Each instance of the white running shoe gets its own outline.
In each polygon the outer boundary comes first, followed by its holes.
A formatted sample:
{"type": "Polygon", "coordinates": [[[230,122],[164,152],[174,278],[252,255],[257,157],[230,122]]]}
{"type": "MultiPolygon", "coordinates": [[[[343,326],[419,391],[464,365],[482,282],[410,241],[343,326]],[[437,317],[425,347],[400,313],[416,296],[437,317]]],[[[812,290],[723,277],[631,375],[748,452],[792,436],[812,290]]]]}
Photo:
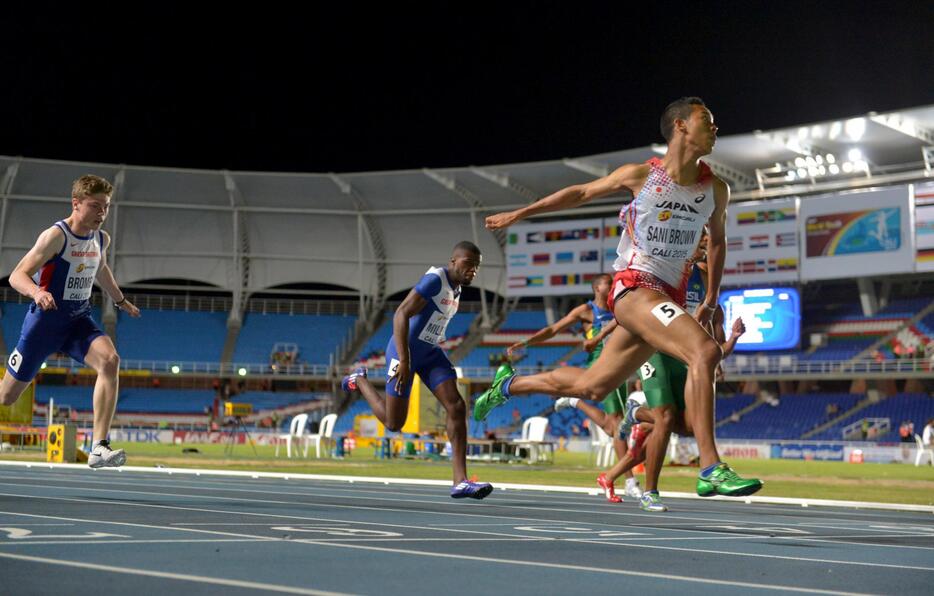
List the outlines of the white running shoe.
{"type": "Polygon", "coordinates": [[[628,478],[625,483],[625,495],[633,497],[639,499],[641,499],[643,492],[637,478],[628,478]]]}
{"type": "Polygon", "coordinates": [[[562,397],[557,399],[554,403],[554,408],[555,412],[574,407],[573,403],[571,398],[567,397],[562,397]]]}
{"type": "Polygon", "coordinates": [[[127,459],[125,451],[121,449],[114,450],[110,448],[109,441],[105,440],[98,443],[88,456],[88,464],[90,468],[111,467],[119,467],[125,464],[127,459]]]}

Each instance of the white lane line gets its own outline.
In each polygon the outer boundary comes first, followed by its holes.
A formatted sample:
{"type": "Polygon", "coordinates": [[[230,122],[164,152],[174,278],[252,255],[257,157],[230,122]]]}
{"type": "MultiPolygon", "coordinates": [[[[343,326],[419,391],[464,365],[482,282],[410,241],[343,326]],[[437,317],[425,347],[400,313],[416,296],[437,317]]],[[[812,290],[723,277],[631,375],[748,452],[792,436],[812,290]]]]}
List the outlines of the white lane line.
{"type": "MultiPolygon", "coordinates": [[[[225,501],[285,504],[291,506],[302,504],[290,501],[278,501],[267,499],[236,499],[229,497],[169,493],[152,491],[133,491],[121,489],[105,489],[84,487],[84,490],[107,492],[179,497],[189,497],[225,501]]],[[[362,522],[351,520],[339,520],[299,516],[247,513],[236,511],[224,511],[225,514],[258,515],[270,515],[278,517],[311,521],[328,521],[332,522],[427,530],[441,530],[442,528],[370,522],[362,522]]],[[[705,531],[690,528],[662,526],[619,525],[603,524],[606,528],[615,527],[649,530],[663,530],[697,534],[705,531]]],[[[522,534],[509,534],[475,531],[445,527],[443,531],[511,537],[538,538],[522,534]]],[[[333,504],[328,504],[328,507],[382,511],[392,511],[412,514],[412,510],[333,504]]],[[[737,539],[760,539],[769,537],[761,533],[756,533],[753,526],[748,532],[737,532],[729,537],[737,539]]],[[[852,542],[848,544],[871,548],[907,548],[925,549],[929,547],[920,547],[852,542]]],[[[209,512],[217,510],[189,508],[178,506],[149,504],[146,506],[174,509],[205,511],[209,512]]],[[[812,538],[793,536],[796,541],[819,542],[828,542],[820,537],[812,538]]],[[[542,520],[505,516],[509,519],[538,522],[542,521],[548,524],[554,524],[556,520],[542,520]]],[[[446,512],[419,511],[416,513],[424,513],[436,515],[463,515],[446,512]]],[[[79,499],[60,497],[35,497],[39,498],[53,498],[71,501],[79,501],[79,499]]],[[[472,515],[502,519],[504,516],[472,514],[472,515]]],[[[123,501],[124,505],[132,506],[145,505],[123,501]]],[[[35,486],[30,484],[6,483],[15,486],[35,486]]],[[[582,523],[578,520],[560,523],[582,523]]],[[[235,491],[254,492],[249,490],[231,489],[235,491]]]]}
{"type": "MultiPolygon", "coordinates": [[[[314,539],[287,539],[190,528],[156,526],[123,522],[115,522],[103,520],[89,520],[95,523],[147,527],[243,537],[250,537],[269,541],[308,544],[435,557],[461,559],[550,568],[560,568],[644,577],[648,577],[764,589],[775,589],[799,592],[842,594],[847,593],[788,586],[769,586],[724,580],[713,580],[653,573],[616,570],[550,563],[503,559],[498,559],[441,553],[418,551],[322,541],[314,539]]],[[[562,538],[545,538],[545,540],[633,547],[654,549],[709,553],[738,556],[752,556],[764,558],[788,558],[801,562],[837,563],[843,564],[918,569],[927,570],[928,568],[865,563],[796,557],[783,557],[771,555],[753,555],[728,551],[716,551],[611,542],[604,540],[597,540],[562,538]]],[[[124,505],[148,508],[162,508],[226,514],[235,513],[230,511],[113,501],[109,505],[124,505]]],[[[0,512],[0,514],[7,514],[73,521],[90,521],[53,516],[0,512]]],[[[246,515],[268,517],[287,517],[295,520],[296,516],[256,513],[242,513],[246,515]]],[[[78,502],[86,502],[79,499],[37,496],[37,498],[78,502]]]]}
{"type": "MultiPolygon", "coordinates": [[[[724,555],[771,558],[789,558],[776,555],[741,553],[729,551],[718,551],[650,545],[646,544],[613,542],[596,539],[580,539],[551,537],[540,540],[549,540],[612,545],[676,551],[699,552],[724,555]]],[[[245,512],[176,506],[111,501],[107,504],[151,508],[192,511],[230,515],[235,514],[250,516],[281,518],[289,518],[294,524],[297,520],[310,519],[298,516],[245,512]]],[[[793,560],[804,562],[834,563],[865,566],[905,568],[924,570],[934,570],[934,568],[914,567],[903,565],[893,565],[807,558],[803,557],[789,557],[793,560]]],[[[171,530],[175,529],[185,531],[209,533],[242,537],[258,537],[253,535],[207,530],[199,530],[192,528],[157,526],[147,526],[171,530]]],[[[316,518],[309,518],[315,521],[327,521],[331,523],[344,523],[393,527],[400,527],[397,525],[380,523],[316,518]]],[[[86,503],[85,500],[61,497],[37,496],[33,498],[86,503]]],[[[49,519],[61,519],[69,521],[82,521],[69,518],[28,514],[14,514],[32,517],[43,517],[49,519]]],[[[111,522],[100,520],[94,520],[95,523],[126,525],[143,525],[124,522],[111,522]]],[[[298,542],[319,543],[312,539],[290,539],[285,542],[298,542]]],[[[539,538],[539,537],[499,534],[499,536],[510,537],[539,538]]],[[[284,540],[276,537],[267,537],[271,541],[284,540]]],[[[767,538],[761,535],[747,537],[749,538],[767,538]]],[[[793,537],[799,541],[807,539],[793,537]]],[[[748,536],[736,535],[737,538],[748,536]]],[[[11,512],[0,512],[2,514],[11,512]]]]}
{"type": "Polygon", "coordinates": [[[248,542],[266,542],[267,540],[252,538],[210,539],[195,539],[128,539],[106,540],[78,540],[36,541],[27,542],[19,541],[0,541],[0,547],[5,546],[59,545],[88,544],[100,545],[119,544],[140,544],[185,543],[225,543],[248,542]]]}
{"type": "Polygon", "coordinates": [[[302,540],[303,543],[324,546],[364,550],[427,557],[473,561],[496,564],[547,568],[552,570],[559,569],[646,578],[721,586],[731,586],[751,589],[820,594],[852,595],[859,593],[806,588],[784,585],[769,585],[727,580],[719,580],[667,574],[603,568],[557,563],[553,563],[463,555],[371,546],[320,542],[315,540],[302,540]]]}
{"type": "Polygon", "coordinates": [[[576,539],[570,538],[565,541],[595,544],[603,544],[624,547],[640,548],[687,552],[696,554],[701,553],[732,556],[771,559],[779,559],[800,562],[809,562],[871,567],[898,569],[902,570],[907,569],[923,571],[934,571],[934,567],[913,566],[902,564],[894,564],[848,561],[805,557],[786,556],[774,554],[766,554],[702,549],[694,547],[688,548],[683,548],[667,546],[659,546],[644,544],[613,542],[600,539],[576,539]]]}
{"type": "Polygon", "coordinates": [[[53,565],[92,570],[118,574],[153,577],[163,579],[168,579],[213,585],[283,593],[319,596],[344,596],[344,593],[334,592],[267,583],[237,580],[215,577],[155,571],[126,567],[120,568],[104,565],[72,561],[66,561],[8,553],[0,553],[0,558],[10,559],[48,565],[53,565]]]}
{"type": "MultiPolygon", "coordinates": [[[[639,511],[615,511],[611,510],[619,507],[603,503],[599,510],[581,510],[579,506],[572,509],[568,509],[549,507],[513,505],[506,505],[501,503],[502,499],[497,498],[493,501],[487,501],[482,504],[471,504],[473,508],[488,507],[540,511],[552,511],[570,513],[620,516],[657,519],[657,514],[646,513],[639,511]]],[[[345,494],[334,495],[320,492],[301,491],[297,492],[289,491],[282,491],[281,486],[277,488],[276,493],[281,495],[365,500],[388,501],[394,504],[398,503],[398,498],[349,496],[345,494]]],[[[139,482],[139,477],[133,477],[132,485],[163,488],[167,484],[173,488],[187,488],[198,491],[211,490],[199,485],[176,480],[165,480],[154,478],[143,478],[143,482],[139,482]]],[[[740,522],[749,523],[764,523],[759,521],[744,520],[744,515],[755,517],[756,513],[749,511],[722,511],[717,508],[703,513],[727,515],[732,523],[740,522]]],[[[201,478],[200,482],[221,486],[225,492],[268,494],[266,492],[247,488],[235,488],[227,487],[221,482],[201,478]]],[[[664,518],[671,520],[701,521],[716,523],[723,520],[720,518],[687,516],[668,513],[664,518]]],[[[456,507],[464,505],[448,499],[421,501],[407,499],[406,503],[415,503],[456,507]]],[[[68,479],[67,482],[113,486],[113,482],[101,481],[86,479],[68,479]]],[[[798,522],[784,522],[778,525],[807,525],[808,520],[800,515],[776,516],[777,517],[791,517],[798,522]]],[[[322,490],[336,490],[341,493],[354,492],[381,492],[350,488],[345,489],[329,487],[322,490]]],[[[355,506],[334,504],[333,507],[350,508],[355,508],[355,506]]],[[[25,480],[37,481],[36,477],[21,476],[25,480]]],[[[694,531],[686,528],[671,528],[678,531],[694,531]]],[[[770,505],[767,510],[770,514],[777,509],[770,505]]],[[[861,515],[854,512],[847,512],[840,515],[861,515]]],[[[437,515],[452,515],[442,512],[431,512],[437,515]]],[[[36,485],[9,483],[14,485],[31,486],[36,485]]],[[[410,510],[395,509],[394,511],[411,512],[410,510]]],[[[821,514],[831,513],[822,509],[821,514]]],[[[303,488],[292,484],[295,489],[303,488]]],[[[356,506],[356,508],[366,509],[366,507],[356,506]]],[[[572,505],[581,505],[578,503],[568,503],[572,505]]],[[[517,517],[509,517],[513,519],[524,519],[517,517]]],[[[553,503],[562,503],[549,499],[553,503]]],[[[133,491],[116,491],[120,492],[135,492],[133,491]]],[[[170,493],[153,493],[157,494],[172,494],[170,493]]],[[[498,518],[503,516],[491,515],[498,518]]],[[[264,486],[271,485],[264,482],[264,486]]]]}
{"type": "MultiPolygon", "coordinates": [[[[262,517],[288,520],[293,523],[299,521],[326,522],[332,524],[339,523],[420,530],[438,531],[442,529],[416,525],[399,524],[304,516],[292,514],[270,514],[254,512],[189,507],[148,503],[137,503],[125,501],[108,501],[106,505],[119,505],[133,507],[153,508],[223,514],[233,516],[239,515],[243,516],[262,517]]],[[[509,534],[447,528],[442,531],[509,538],[522,538],[539,539],[540,537],[521,534],[509,534]]],[[[98,520],[82,520],[52,516],[0,511],[0,514],[29,516],[50,519],[65,519],[71,521],[77,521],[107,523],[118,523],[116,522],[102,522],[98,520]]],[[[46,495],[29,495],[28,498],[81,503],[87,505],[88,501],[84,499],[67,497],[54,497],[46,495]]],[[[128,524],[171,530],[213,532],[208,530],[187,529],[181,526],[144,526],[140,524],[128,524]]],[[[24,496],[8,493],[0,493],[0,496],[24,496]]],[[[269,502],[276,503],[276,501],[253,500],[254,503],[269,502]]],[[[126,492],[124,491],[107,491],[103,489],[92,489],[107,492],[126,492]]],[[[225,533],[232,536],[247,536],[231,533],[225,533]]],[[[377,510],[388,511],[388,509],[368,508],[377,510]]],[[[165,495],[165,493],[144,493],[165,495]]],[[[220,500],[233,500],[219,497],[220,500]]],[[[190,497],[191,495],[173,495],[190,497]]],[[[287,503],[293,506],[297,503],[287,503]]]]}
{"type": "MultiPolygon", "coordinates": [[[[467,515],[479,517],[490,517],[498,519],[529,519],[521,517],[490,513],[486,514],[472,513],[476,510],[500,509],[541,511],[608,516],[630,517],[657,520],[659,514],[636,511],[592,511],[575,508],[566,508],[502,505],[495,502],[470,503],[470,513],[431,511],[419,510],[418,513],[428,513],[435,515],[463,517],[467,515]]],[[[185,493],[175,493],[112,488],[113,482],[98,482],[110,488],[75,487],[83,490],[112,492],[127,494],[138,494],[234,501],[239,499],[231,497],[185,493]]],[[[399,499],[387,498],[327,495],[303,492],[276,491],[278,495],[333,498],[373,501],[384,501],[398,505],[399,499]]],[[[414,513],[409,509],[328,503],[327,507],[414,513]]],[[[404,503],[411,504],[436,505],[441,504],[446,506],[464,508],[464,504],[453,500],[441,501],[424,501],[407,499],[404,503]]],[[[666,514],[665,518],[710,523],[722,522],[723,518],[681,516],[666,514]]],[[[11,482],[5,482],[4,486],[20,486],[36,488],[63,490],[67,487],[11,482]]],[[[242,499],[249,501],[282,504],[293,506],[303,504],[295,501],[282,501],[264,498],[257,500],[242,499]]],[[[268,495],[266,492],[239,488],[226,488],[223,492],[246,493],[268,495]]],[[[758,523],[762,522],[747,522],[733,514],[729,514],[731,522],[758,523]]],[[[183,487],[203,491],[211,490],[197,487],[183,487]]],[[[681,528],[670,528],[675,531],[695,531],[681,528]]],[[[132,483],[136,485],[148,486],[142,483],[132,483]]]]}
{"type": "MultiPolygon", "coordinates": [[[[262,478],[333,481],[366,484],[384,484],[416,486],[431,486],[450,487],[449,481],[420,479],[291,473],[185,468],[162,468],[158,469],[136,466],[124,466],[118,469],[99,468],[95,473],[104,474],[126,472],[131,473],[162,474],[185,476],[221,476],[257,479],[262,478]]],[[[813,499],[759,496],[743,497],[739,500],[726,497],[701,497],[696,494],[664,491],[662,497],[730,503],[757,503],[826,507],[859,508],[934,513],[934,506],[813,499]]],[[[579,487],[536,485],[531,484],[497,483],[502,490],[520,490],[532,492],[590,494],[594,489],[579,487]]],[[[57,464],[0,460],[0,466],[45,469],[69,469],[87,472],[88,468],[82,464],[57,464]]]]}
{"type": "MultiPolygon", "coordinates": [[[[240,538],[236,539],[130,539],[108,540],[71,540],[22,542],[0,541],[0,548],[7,546],[58,545],[77,545],[92,544],[97,545],[126,544],[147,545],[151,544],[198,543],[245,543],[268,542],[285,542],[298,541],[302,539],[293,539],[279,538],[275,540],[270,540],[266,538],[240,538]]],[[[540,542],[547,541],[540,538],[397,538],[377,538],[315,538],[314,540],[322,542],[481,542],[540,542]]]]}
{"type": "MultiPolygon", "coordinates": [[[[745,504],[741,499],[732,501],[717,501],[725,505],[742,505],[739,509],[727,510],[721,507],[694,508],[695,503],[687,502],[679,504],[685,507],[687,512],[706,513],[713,513],[732,516],[745,514],[756,515],[758,511],[767,511],[771,516],[778,512],[786,512],[790,514],[776,517],[789,517],[799,520],[807,520],[817,514],[802,517],[802,507],[792,508],[767,503],[745,504]]],[[[496,504],[504,499],[511,503],[526,501],[530,499],[540,500],[545,499],[551,504],[560,505],[581,505],[586,503],[588,507],[594,505],[601,508],[613,509],[619,506],[607,503],[602,498],[602,492],[595,488],[594,493],[602,499],[587,499],[594,494],[580,494],[581,501],[562,501],[569,496],[564,493],[550,494],[540,491],[530,494],[520,490],[500,490],[496,492],[496,504]]],[[[334,496],[343,497],[345,493],[376,494],[384,495],[388,489],[384,487],[370,489],[362,488],[361,484],[344,481],[309,481],[299,478],[299,482],[292,482],[291,487],[298,489],[307,488],[303,482],[310,482],[318,485],[307,487],[312,490],[333,490],[342,494],[334,496]]],[[[886,511],[866,512],[854,510],[850,511],[822,510],[818,514],[824,516],[829,515],[891,519],[896,514],[900,520],[911,511],[886,511]]],[[[438,493],[428,486],[421,490],[411,489],[407,491],[398,485],[392,485],[393,494],[408,494],[425,497],[434,497],[438,493]]],[[[251,479],[247,480],[250,486],[266,487],[278,489],[282,488],[282,483],[271,482],[277,478],[259,480],[251,479]]],[[[222,487],[229,486],[229,481],[207,477],[199,477],[198,482],[203,485],[222,487]]],[[[150,476],[144,478],[159,485],[183,486],[175,480],[164,480],[150,476]]],[[[447,499],[439,498],[437,502],[446,505],[456,505],[447,499]]],[[[308,494],[312,496],[320,496],[316,493],[289,493],[293,494],[308,494]]],[[[42,470],[42,474],[54,474],[54,472],[42,470]]],[[[35,475],[20,477],[35,479],[35,475]]],[[[70,473],[66,475],[74,478],[76,474],[70,473]]],[[[643,515],[640,511],[634,515],[643,515]]],[[[926,515],[923,521],[928,521],[926,515]]]]}

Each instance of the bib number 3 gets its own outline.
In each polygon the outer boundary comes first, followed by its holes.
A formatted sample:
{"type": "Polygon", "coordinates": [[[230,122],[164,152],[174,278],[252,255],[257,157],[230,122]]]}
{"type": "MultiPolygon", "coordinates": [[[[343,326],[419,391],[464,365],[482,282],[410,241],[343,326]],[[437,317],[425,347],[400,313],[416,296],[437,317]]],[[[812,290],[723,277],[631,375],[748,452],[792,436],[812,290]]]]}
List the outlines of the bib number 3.
{"type": "Polygon", "coordinates": [[[652,308],[651,313],[666,327],[668,327],[674,319],[686,313],[682,308],[673,302],[670,301],[661,303],[652,308]]]}

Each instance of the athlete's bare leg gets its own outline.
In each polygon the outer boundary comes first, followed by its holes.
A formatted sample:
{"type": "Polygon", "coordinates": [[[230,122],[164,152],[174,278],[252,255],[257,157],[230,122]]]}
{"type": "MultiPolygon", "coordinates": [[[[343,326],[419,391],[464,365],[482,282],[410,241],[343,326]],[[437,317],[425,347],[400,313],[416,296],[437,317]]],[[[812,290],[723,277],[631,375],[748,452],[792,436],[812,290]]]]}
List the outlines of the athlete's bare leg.
{"type": "Polygon", "coordinates": [[[399,431],[405,423],[408,411],[408,399],[401,397],[391,397],[377,391],[366,377],[361,375],[355,378],[356,385],[362,395],[370,406],[378,420],[389,430],[395,432],[399,431]]]}
{"type": "MultiPolygon", "coordinates": [[[[625,440],[621,440],[617,437],[619,424],[621,420],[621,416],[617,414],[610,414],[584,400],[579,400],[575,407],[582,412],[593,422],[599,426],[612,438],[614,451],[618,461],[623,459],[626,455],[628,451],[628,445],[625,440]]],[[[632,472],[628,472],[625,477],[632,478],[632,472]]]]}
{"type": "Polygon", "coordinates": [[[0,405],[9,406],[14,404],[29,385],[29,382],[19,381],[8,372],[10,371],[6,371],[0,383],[0,405]]]}
{"type": "Polygon", "coordinates": [[[655,349],[620,325],[606,338],[601,356],[590,368],[563,367],[535,375],[514,377],[509,388],[509,395],[518,395],[534,393],[543,393],[554,396],[571,396],[598,402],[602,402],[606,396],[618,387],[644,362],[654,353],[655,349]]]}
{"type": "MultiPolygon", "coordinates": [[[[624,328],[662,352],[680,360],[688,366],[688,375],[685,387],[685,416],[693,429],[700,454],[701,468],[713,465],[720,461],[714,438],[713,409],[715,369],[722,358],[722,350],[716,342],[697,322],[692,316],[679,307],[666,295],[647,288],[639,288],[627,293],[615,302],[615,315],[620,325],[617,329],[624,328]],[[666,311],[672,315],[666,317],[666,311]]],[[[663,439],[657,435],[652,443],[656,447],[649,449],[649,460],[663,439]]]]}
{"type": "Polygon", "coordinates": [[[432,392],[447,411],[447,434],[452,446],[453,485],[455,485],[467,479],[466,462],[467,429],[466,424],[466,404],[457,389],[455,379],[448,379],[436,387],[432,392]]]}
{"type": "Polygon", "coordinates": [[[107,439],[115,411],[119,384],[119,372],[120,360],[113,343],[108,336],[102,335],[93,340],[85,357],[85,363],[97,372],[93,395],[93,412],[94,416],[93,441],[95,442],[107,439]]]}
{"type": "Polygon", "coordinates": [[[658,482],[671,434],[675,425],[676,413],[671,406],[664,405],[651,410],[655,421],[652,432],[648,435],[644,446],[646,475],[645,476],[646,491],[658,490],[658,482]]]}
{"type": "Polygon", "coordinates": [[[620,476],[632,477],[632,469],[640,463],[644,462],[646,457],[644,448],[642,452],[637,458],[633,456],[631,450],[613,466],[610,469],[607,473],[607,479],[614,483],[620,476]]]}

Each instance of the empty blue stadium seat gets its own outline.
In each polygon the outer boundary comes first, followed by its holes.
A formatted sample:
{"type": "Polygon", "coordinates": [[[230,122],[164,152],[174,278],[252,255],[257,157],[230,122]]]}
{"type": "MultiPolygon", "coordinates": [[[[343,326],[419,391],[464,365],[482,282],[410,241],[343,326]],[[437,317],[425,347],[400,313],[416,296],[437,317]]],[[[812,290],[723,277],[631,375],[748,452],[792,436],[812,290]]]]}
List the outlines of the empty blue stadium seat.
{"type": "Polygon", "coordinates": [[[842,432],[845,427],[864,418],[889,418],[891,426],[888,434],[876,437],[875,440],[886,441],[898,441],[898,427],[902,421],[909,420],[914,423],[915,432],[920,434],[928,419],[934,418],[934,398],[926,394],[896,394],[878,403],[867,407],[842,420],[833,426],[814,437],[815,440],[842,440],[842,432]]]}
{"type": "Polygon", "coordinates": [[[717,428],[717,436],[721,438],[779,439],[796,439],[819,424],[826,422],[826,406],[831,403],[837,403],[841,413],[849,409],[866,396],[860,394],[820,394],[780,395],[778,407],[764,404],[744,415],[738,423],[730,423],[717,428]]]}
{"type": "Polygon", "coordinates": [[[274,345],[279,342],[287,342],[296,343],[299,347],[299,361],[314,364],[328,364],[330,356],[347,337],[356,320],[355,316],[331,315],[296,315],[248,313],[244,319],[233,357],[234,363],[265,363],[270,361],[270,356],[274,345]]]}
{"type": "Polygon", "coordinates": [[[134,318],[121,311],[118,315],[117,334],[117,350],[123,360],[147,360],[181,362],[219,362],[226,337],[226,313],[162,310],[143,310],[140,318],[134,318]]]}
{"type": "Polygon", "coordinates": [[[500,331],[517,331],[537,330],[548,325],[545,313],[544,311],[513,311],[508,314],[506,320],[499,328],[500,331]]]}

